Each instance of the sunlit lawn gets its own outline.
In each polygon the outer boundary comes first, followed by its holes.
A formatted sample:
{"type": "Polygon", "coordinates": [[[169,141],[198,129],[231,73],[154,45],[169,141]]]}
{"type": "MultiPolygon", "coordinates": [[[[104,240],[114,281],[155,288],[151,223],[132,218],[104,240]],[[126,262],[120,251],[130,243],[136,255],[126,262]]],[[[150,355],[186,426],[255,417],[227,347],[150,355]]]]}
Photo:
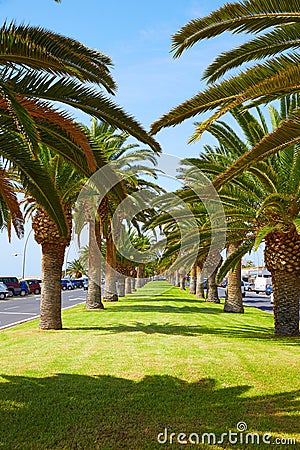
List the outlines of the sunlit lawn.
{"type": "MultiPolygon", "coordinates": [[[[149,283],[146,287],[116,303],[107,303],[105,311],[85,311],[83,304],[63,313],[65,330],[57,332],[42,332],[37,330],[37,320],[0,333],[1,347],[2,376],[0,386],[0,448],[5,450],[74,449],[128,450],[186,448],[295,448],[299,445],[252,445],[228,443],[227,437],[222,444],[210,445],[177,444],[178,433],[186,433],[179,439],[196,441],[198,434],[200,441],[204,432],[215,433],[216,439],[229,430],[236,432],[237,422],[246,422],[249,432],[257,432],[261,441],[264,433],[271,433],[270,443],[277,438],[297,438],[299,443],[300,376],[299,339],[273,338],[273,319],[271,315],[249,307],[243,315],[224,314],[221,305],[208,304],[170,286],[165,281],[149,283]],[[168,444],[158,444],[157,434],[164,432],[159,439],[164,440],[166,428],[168,433],[168,444]]],[[[246,432],[237,439],[245,439],[246,432]]]]}

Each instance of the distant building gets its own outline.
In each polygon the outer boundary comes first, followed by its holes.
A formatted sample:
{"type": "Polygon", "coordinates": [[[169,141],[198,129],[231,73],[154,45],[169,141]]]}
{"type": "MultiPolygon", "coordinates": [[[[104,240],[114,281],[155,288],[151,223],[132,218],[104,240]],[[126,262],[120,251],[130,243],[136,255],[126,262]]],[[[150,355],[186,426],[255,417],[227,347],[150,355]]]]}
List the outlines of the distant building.
{"type": "Polygon", "coordinates": [[[244,268],[241,270],[242,278],[244,281],[254,281],[255,278],[258,277],[270,278],[271,277],[271,273],[267,270],[265,266],[255,266],[257,267],[245,268],[244,268]]]}

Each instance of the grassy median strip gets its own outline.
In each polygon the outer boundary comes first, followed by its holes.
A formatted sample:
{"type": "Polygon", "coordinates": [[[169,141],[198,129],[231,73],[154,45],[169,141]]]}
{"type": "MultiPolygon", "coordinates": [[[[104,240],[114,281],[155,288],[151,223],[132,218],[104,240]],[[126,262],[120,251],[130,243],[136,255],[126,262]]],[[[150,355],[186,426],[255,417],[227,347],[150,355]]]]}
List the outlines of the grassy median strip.
{"type": "Polygon", "coordinates": [[[37,331],[37,320],[1,332],[0,425],[0,449],[9,450],[69,449],[134,450],[165,448],[271,448],[261,439],[276,441],[276,448],[287,448],[284,440],[295,438],[300,446],[299,422],[300,388],[299,338],[277,338],[273,337],[273,316],[253,308],[246,308],[245,315],[227,314],[222,311],[223,305],[205,303],[163,281],[151,283],[116,303],[107,303],[105,311],[87,311],[80,305],[63,313],[64,331],[37,331]],[[222,433],[236,432],[239,422],[238,444],[228,442],[229,435],[221,437],[222,433]],[[247,432],[251,434],[247,439],[260,440],[260,446],[245,443],[247,432]]]}

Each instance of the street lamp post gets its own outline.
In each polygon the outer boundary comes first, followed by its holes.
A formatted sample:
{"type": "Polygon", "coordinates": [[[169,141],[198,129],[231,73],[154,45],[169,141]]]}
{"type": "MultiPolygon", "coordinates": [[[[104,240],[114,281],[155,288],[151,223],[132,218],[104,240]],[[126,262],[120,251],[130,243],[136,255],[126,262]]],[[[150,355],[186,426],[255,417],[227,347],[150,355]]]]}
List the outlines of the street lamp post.
{"type": "Polygon", "coordinates": [[[27,244],[30,236],[33,230],[32,227],[28,234],[25,241],[23,251],[22,269],[22,279],[24,279],[25,275],[25,268],[26,256],[27,244]]]}
{"type": "Polygon", "coordinates": [[[27,237],[26,237],[23,249],[23,253],[14,253],[13,256],[23,256],[22,261],[22,278],[23,280],[25,276],[25,272],[26,254],[27,246],[30,235],[33,230],[32,228],[27,235],[27,237]]]}

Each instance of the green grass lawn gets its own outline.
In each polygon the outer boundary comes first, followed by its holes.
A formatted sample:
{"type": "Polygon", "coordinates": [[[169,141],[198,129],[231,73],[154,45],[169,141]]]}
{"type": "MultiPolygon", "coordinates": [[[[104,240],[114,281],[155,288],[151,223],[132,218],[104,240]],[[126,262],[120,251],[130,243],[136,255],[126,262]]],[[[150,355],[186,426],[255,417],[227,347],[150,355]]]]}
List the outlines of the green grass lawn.
{"type": "MultiPolygon", "coordinates": [[[[299,338],[277,338],[273,337],[273,316],[253,308],[246,308],[244,316],[222,313],[223,305],[209,304],[163,282],[153,282],[117,303],[107,303],[105,311],[86,311],[82,304],[63,313],[64,331],[44,332],[37,330],[38,321],[33,321],[1,332],[0,435],[0,449],[8,450],[71,449],[127,450],[197,448],[217,449],[278,448],[298,448],[300,441],[300,377],[299,338]],[[245,422],[250,433],[258,433],[260,441],[265,432],[273,435],[268,440],[296,438],[298,445],[242,444],[247,432],[237,435],[239,444],[229,443],[226,436],[223,443],[212,445],[201,444],[203,432],[215,433],[218,440],[229,430],[236,432],[237,422],[245,422]],[[199,435],[200,444],[178,444],[178,433],[185,433],[194,443],[199,435]],[[156,437],[167,429],[168,443],[160,444],[156,437]]],[[[159,440],[164,441],[164,433],[159,440]]]]}

